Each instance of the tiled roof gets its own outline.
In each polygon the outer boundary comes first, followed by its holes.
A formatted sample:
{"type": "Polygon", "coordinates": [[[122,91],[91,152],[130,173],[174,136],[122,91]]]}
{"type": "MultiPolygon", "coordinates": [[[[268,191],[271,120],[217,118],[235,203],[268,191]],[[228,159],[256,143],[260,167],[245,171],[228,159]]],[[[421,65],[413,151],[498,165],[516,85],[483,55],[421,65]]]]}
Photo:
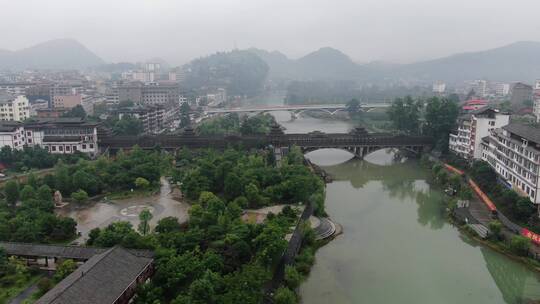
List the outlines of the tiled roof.
{"type": "Polygon", "coordinates": [[[37,301],[36,304],[66,304],[70,303],[87,304],[105,304],[114,303],[148,266],[152,263],[153,258],[138,256],[123,248],[117,246],[93,257],[50,290],[37,301]]]}
{"type": "Polygon", "coordinates": [[[507,131],[517,135],[529,141],[534,142],[538,144],[540,144],[540,128],[518,123],[511,123],[511,124],[504,126],[503,129],[507,131]]]}

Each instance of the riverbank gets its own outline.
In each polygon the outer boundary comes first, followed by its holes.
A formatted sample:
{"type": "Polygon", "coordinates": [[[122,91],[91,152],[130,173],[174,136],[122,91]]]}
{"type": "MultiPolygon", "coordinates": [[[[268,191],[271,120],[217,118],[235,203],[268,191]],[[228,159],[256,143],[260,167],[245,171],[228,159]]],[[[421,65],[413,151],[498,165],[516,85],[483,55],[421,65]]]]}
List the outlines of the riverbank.
{"type": "MultiPolygon", "coordinates": [[[[432,158],[433,161],[428,161],[423,164],[431,168],[433,176],[432,181],[443,188],[452,189],[458,188],[455,196],[459,199],[463,199],[461,203],[455,203],[456,198],[447,197],[446,206],[449,210],[449,219],[457,225],[461,232],[467,235],[482,244],[508,257],[525,265],[534,271],[540,272],[540,263],[538,260],[540,248],[531,243],[523,245],[528,247],[518,247],[516,244],[517,240],[523,237],[508,228],[498,220],[496,208],[487,196],[476,185],[476,183],[467,177],[464,172],[451,166],[432,158]],[[480,225],[485,227],[486,235],[481,235],[474,225],[480,225]],[[436,166],[438,166],[450,174],[450,177],[446,177],[440,173],[440,170],[436,170],[436,166]],[[475,194],[474,197],[467,193],[463,196],[464,192],[471,192],[475,194]],[[451,181],[453,175],[457,178],[451,181]],[[469,208],[475,208],[470,213],[469,208]],[[532,259],[529,254],[533,255],[532,259]],[[467,212],[460,212],[463,210],[467,212]]],[[[500,216],[505,217],[501,213],[500,216]]]]}

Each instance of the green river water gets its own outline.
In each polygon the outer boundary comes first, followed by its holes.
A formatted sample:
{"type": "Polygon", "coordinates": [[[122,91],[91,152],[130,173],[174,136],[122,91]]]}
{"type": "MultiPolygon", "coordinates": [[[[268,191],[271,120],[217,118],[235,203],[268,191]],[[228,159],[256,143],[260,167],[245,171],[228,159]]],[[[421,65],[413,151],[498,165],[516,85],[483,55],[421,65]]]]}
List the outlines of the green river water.
{"type": "MultiPolygon", "coordinates": [[[[346,152],[338,150],[319,150],[307,155],[313,162],[320,165],[334,177],[334,181],[327,185],[326,210],[332,219],[343,226],[344,233],[319,250],[316,255],[316,262],[309,277],[299,288],[303,303],[316,304],[331,303],[335,304],[362,303],[374,304],[399,303],[421,304],[428,303],[490,303],[530,303],[531,299],[540,300],[540,276],[520,264],[470,240],[445,220],[445,211],[442,207],[443,194],[427,184],[428,174],[415,160],[395,163],[392,151],[379,151],[370,155],[364,160],[348,160],[351,156],[346,152]]],[[[279,112],[274,115],[289,133],[319,130],[326,132],[345,132],[352,126],[344,122],[307,118],[289,121],[289,114],[279,112]]]]}

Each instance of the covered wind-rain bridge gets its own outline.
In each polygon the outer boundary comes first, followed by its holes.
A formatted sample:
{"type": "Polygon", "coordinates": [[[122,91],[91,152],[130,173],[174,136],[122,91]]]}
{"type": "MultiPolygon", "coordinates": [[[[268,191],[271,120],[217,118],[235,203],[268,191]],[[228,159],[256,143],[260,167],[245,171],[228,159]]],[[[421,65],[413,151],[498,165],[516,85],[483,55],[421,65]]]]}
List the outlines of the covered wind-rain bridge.
{"type": "Polygon", "coordinates": [[[268,135],[248,135],[214,136],[198,135],[190,128],[180,135],[129,136],[110,136],[102,137],[99,142],[100,150],[105,153],[114,153],[120,150],[128,150],[136,145],[143,149],[153,149],[158,148],[170,151],[175,151],[183,148],[196,149],[207,148],[224,149],[230,147],[257,148],[266,148],[271,147],[279,151],[287,151],[289,147],[297,146],[305,153],[321,149],[334,148],[348,151],[358,158],[362,158],[366,155],[374,151],[386,148],[396,148],[418,153],[431,148],[433,139],[429,137],[397,135],[386,133],[368,133],[364,128],[357,128],[348,133],[325,133],[317,131],[305,134],[284,134],[278,125],[273,125],[268,135]]]}

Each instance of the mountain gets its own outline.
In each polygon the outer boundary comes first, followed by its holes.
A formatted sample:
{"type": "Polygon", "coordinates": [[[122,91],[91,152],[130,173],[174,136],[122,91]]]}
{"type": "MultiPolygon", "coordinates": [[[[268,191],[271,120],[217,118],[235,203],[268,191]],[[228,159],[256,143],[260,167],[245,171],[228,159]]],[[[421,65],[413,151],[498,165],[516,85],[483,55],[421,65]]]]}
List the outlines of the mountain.
{"type": "Polygon", "coordinates": [[[329,80],[333,81],[340,80],[347,80],[356,79],[360,77],[364,74],[361,66],[355,63],[346,55],[340,51],[329,47],[325,47],[294,60],[277,51],[270,52],[254,48],[247,50],[257,55],[266,62],[270,69],[269,77],[276,79],[303,80],[316,81],[329,80]]]}
{"type": "Polygon", "coordinates": [[[261,58],[252,52],[239,50],[235,50],[230,52],[222,52],[199,58],[192,61],[183,67],[186,72],[186,78],[183,82],[183,88],[197,90],[203,89],[210,93],[219,88],[225,88],[228,95],[235,96],[239,95],[256,96],[263,88],[264,82],[267,78],[269,67],[261,58]]]}
{"type": "Polygon", "coordinates": [[[463,53],[437,59],[409,64],[392,64],[381,62],[374,62],[366,64],[358,64],[352,61],[349,57],[338,50],[330,48],[322,48],[296,60],[290,59],[278,51],[271,52],[257,49],[249,49],[267,63],[270,68],[270,78],[303,81],[340,81],[344,80],[377,82],[396,81],[404,80],[411,83],[431,83],[437,80],[453,83],[477,79],[484,79],[496,81],[522,81],[531,82],[540,77],[540,42],[518,42],[509,45],[484,51],[463,53]]]}
{"type": "Polygon", "coordinates": [[[517,42],[509,45],[484,51],[458,54],[438,59],[405,65],[390,71],[401,77],[412,78],[422,81],[444,80],[450,82],[457,82],[465,80],[480,79],[484,79],[500,81],[532,81],[540,76],[540,42],[517,42]]]}
{"type": "Polygon", "coordinates": [[[61,39],[57,40],[53,40],[41,43],[31,47],[15,51],[10,51],[0,50],[0,69],[10,69],[19,70],[28,68],[37,69],[81,69],[104,64],[104,61],[81,44],[75,40],[69,39],[61,39]]]}

